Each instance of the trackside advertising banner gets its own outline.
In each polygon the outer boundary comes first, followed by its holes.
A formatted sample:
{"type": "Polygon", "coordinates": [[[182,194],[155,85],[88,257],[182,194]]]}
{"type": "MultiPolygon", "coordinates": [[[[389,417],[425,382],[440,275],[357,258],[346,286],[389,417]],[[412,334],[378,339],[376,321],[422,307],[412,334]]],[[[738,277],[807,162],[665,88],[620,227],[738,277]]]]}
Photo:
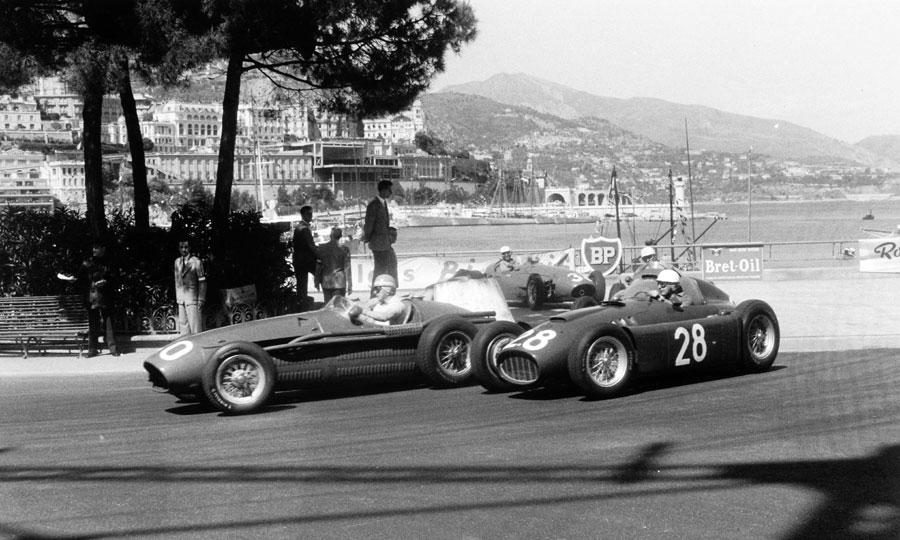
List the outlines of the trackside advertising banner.
{"type": "MultiPolygon", "coordinates": [[[[404,290],[416,290],[423,289],[437,282],[446,280],[461,270],[466,270],[483,272],[499,260],[499,256],[486,256],[455,259],[432,257],[403,258],[398,260],[398,288],[404,290]]],[[[373,278],[374,264],[372,258],[354,257],[352,261],[352,287],[355,292],[369,291],[373,278]]],[[[563,250],[531,254],[541,264],[564,267],[576,271],[576,251],[573,247],[563,250]]],[[[519,264],[523,264],[530,255],[522,255],[514,257],[519,264]]]]}
{"type": "Polygon", "coordinates": [[[753,245],[742,245],[715,247],[704,247],[702,251],[702,278],[715,281],[742,280],[761,280],[763,268],[763,245],[758,243],[753,245]]]}
{"type": "MultiPolygon", "coordinates": [[[[430,285],[450,278],[459,270],[475,270],[483,272],[488,265],[492,265],[498,258],[469,258],[457,260],[428,257],[418,257],[398,260],[398,289],[409,290],[423,289],[430,285]]],[[[353,290],[357,292],[369,291],[372,283],[374,266],[373,260],[369,258],[352,258],[352,274],[353,290]]]]}
{"type": "Polygon", "coordinates": [[[891,237],[860,239],[858,252],[859,256],[860,272],[883,273],[900,273],[900,235],[891,237]]]}

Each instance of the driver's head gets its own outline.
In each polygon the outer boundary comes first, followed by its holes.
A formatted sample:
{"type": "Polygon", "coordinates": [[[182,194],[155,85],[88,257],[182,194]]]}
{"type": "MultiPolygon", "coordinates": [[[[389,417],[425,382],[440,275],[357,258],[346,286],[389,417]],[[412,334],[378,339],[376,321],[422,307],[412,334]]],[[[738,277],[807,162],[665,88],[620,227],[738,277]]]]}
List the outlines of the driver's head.
{"type": "Polygon", "coordinates": [[[373,288],[376,296],[381,299],[386,298],[395,294],[397,287],[397,283],[393,276],[386,274],[377,276],[373,284],[373,288]]]}
{"type": "Polygon", "coordinates": [[[511,261],[512,259],[511,250],[509,246],[502,246],[500,249],[501,258],[506,261],[511,261]]]}
{"type": "Polygon", "coordinates": [[[671,269],[664,269],[657,275],[657,285],[660,292],[677,290],[680,282],[680,277],[678,273],[671,269]]]}
{"type": "Polygon", "coordinates": [[[643,247],[640,252],[640,258],[642,262],[647,262],[656,258],[656,251],[654,247],[648,245],[643,247]]]}
{"type": "Polygon", "coordinates": [[[657,261],[651,261],[646,267],[641,270],[641,279],[653,279],[657,277],[665,268],[662,264],[657,261]]]}

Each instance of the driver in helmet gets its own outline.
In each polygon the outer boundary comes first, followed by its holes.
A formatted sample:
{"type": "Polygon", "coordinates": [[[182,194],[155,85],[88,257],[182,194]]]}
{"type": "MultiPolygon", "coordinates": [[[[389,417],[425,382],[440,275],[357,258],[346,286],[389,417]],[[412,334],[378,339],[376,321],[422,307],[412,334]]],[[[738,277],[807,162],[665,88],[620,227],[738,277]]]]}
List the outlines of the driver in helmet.
{"type": "Polygon", "coordinates": [[[354,305],[349,312],[350,320],[376,325],[385,326],[403,324],[410,313],[411,306],[396,295],[397,283],[393,276],[386,274],[381,274],[375,278],[373,285],[374,296],[363,305],[354,305]]]}
{"type": "Polygon", "coordinates": [[[686,296],[680,282],[681,278],[675,270],[669,269],[665,269],[660,271],[656,279],[657,280],[658,296],[659,298],[668,302],[677,307],[690,304],[689,300],[686,296]]]}
{"type": "Polygon", "coordinates": [[[517,266],[512,256],[510,246],[502,246],[500,249],[501,258],[494,264],[493,269],[495,273],[509,272],[517,269],[517,266]]]}

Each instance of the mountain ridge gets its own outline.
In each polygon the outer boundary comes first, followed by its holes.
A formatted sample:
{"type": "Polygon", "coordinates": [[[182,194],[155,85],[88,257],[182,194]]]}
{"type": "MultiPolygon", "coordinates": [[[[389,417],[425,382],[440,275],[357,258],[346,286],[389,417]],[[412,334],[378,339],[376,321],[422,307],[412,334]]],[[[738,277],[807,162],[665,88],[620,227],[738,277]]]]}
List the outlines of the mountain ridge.
{"type": "Polygon", "coordinates": [[[615,98],[599,96],[525,74],[508,74],[500,73],[485,80],[444,87],[438,93],[474,94],[505,104],[525,107],[570,120],[583,116],[592,116],[606,120],[623,129],[673,148],[685,147],[685,120],[691,148],[745,154],[748,150],[782,159],[807,160],[839,159],[887,169],[900,170],[900,163],[892,156],[879,154],[864,146],[850,144],[783,120],[761,118],[726,112],[708,106],[679,104],[656,98],[615,98]]]}

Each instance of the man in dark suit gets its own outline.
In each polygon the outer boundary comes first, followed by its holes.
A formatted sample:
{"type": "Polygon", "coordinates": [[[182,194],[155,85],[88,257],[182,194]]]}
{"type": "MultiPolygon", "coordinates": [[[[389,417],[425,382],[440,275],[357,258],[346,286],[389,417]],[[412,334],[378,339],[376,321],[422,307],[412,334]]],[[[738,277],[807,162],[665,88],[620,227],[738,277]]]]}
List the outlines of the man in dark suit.
{"type": "Polygon", "coordinates": [[[390,217],[388,207],[388,203],[392,194],[392,182],[388,180],[383,180],[378,183],[378,195],[367,206],[362,240],[367,243],[374,256],[374,268],[373,277],[385,274],[390,275],[397,281],[397,269],[396,256],[392,247],[393,243],[390,230],[390,217]]]}
{"type": "Polygon", "coordinates": [[[333,296],[345,296],[352,293],[351,258],[348,247],[339,243],[342,236],[342,229],[338,227],[333,227],[330,234],[330,241],[318,247],[321,262],[316,275],[316,287],[322,289],[324,302],[328,303],[333,296]]]}
{"type": "Polygon", "coordinates": [[[309,205],[302,207],[300,213],[302,219],[294,229],[292,239],[292,262],[296,277],[297,289],[300,304],[299,311],[306,311],[310,309],[311,305],[308,293],[308,275],[315,272],[318,253],[311,231],[312,209],[309,205]]]}

